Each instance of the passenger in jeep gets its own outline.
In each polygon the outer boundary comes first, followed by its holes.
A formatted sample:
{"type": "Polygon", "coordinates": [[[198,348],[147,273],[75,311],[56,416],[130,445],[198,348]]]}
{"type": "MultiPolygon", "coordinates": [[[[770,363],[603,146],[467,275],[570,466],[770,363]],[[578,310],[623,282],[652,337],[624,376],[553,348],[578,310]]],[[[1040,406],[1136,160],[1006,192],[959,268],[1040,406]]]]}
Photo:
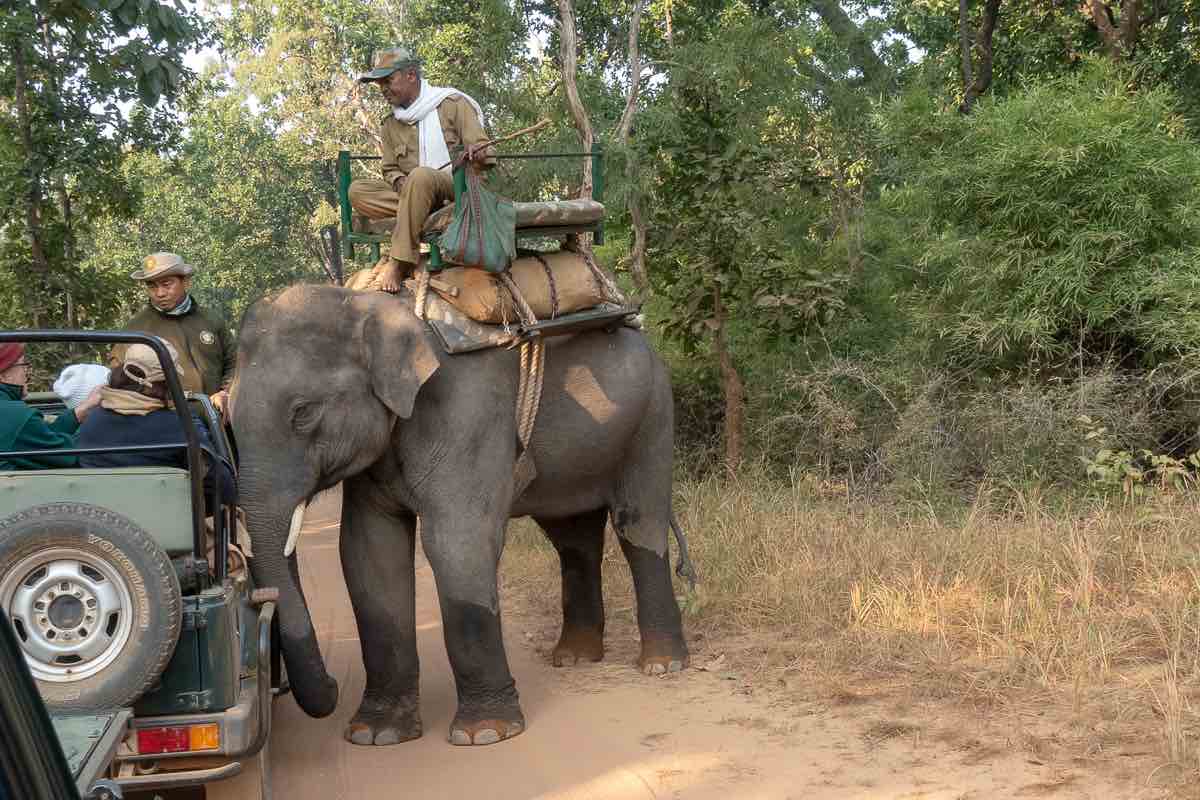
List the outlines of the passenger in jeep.
{"type": "MultiPolygon", "coordinates": [[[[175,410],[171,408],[165,375],[156,353],[146,344],[134,344],[125,349],[122,362],[112,370],[108,386],[100,388],[100,408],[79,428],[78,439],[79,447],[95,448],[129,445],[175,444],[185,442],[182,424],[175,410]]],[[[84,467],[166,466],[187,469],[186,451],[174,448],[153,452],[93,454],[81,456],[78,462],[84,467]]],[[[211,440],[201,420],[193,416],[200,447],[206,452],[209,468],[204,480],[206,502],[210,496],[214,480],[218,480],[225,502],[235,502],[235,486],[230,466],[215,456],[211,440]]],[[[161,339],[174,359],[176,372],[183,372],[175,346],[161,339]]]]}
{"type": "Polygon", "coordinates": [[[62,413],[51,423],[46,422],[41,412],[24,402],[30,374],[30,366],[23,343],[0,343],[0,470],[17,470],[77,467],[77,457],[72,455],[57,455],[52,452],[21,458],[6,458],[4,454],[9,452],[39,450],[66,450],[76,447],[75,433],[81,422],[86,420],[99,403],[100,389],[95,390],[73,409],[62,413]]]}

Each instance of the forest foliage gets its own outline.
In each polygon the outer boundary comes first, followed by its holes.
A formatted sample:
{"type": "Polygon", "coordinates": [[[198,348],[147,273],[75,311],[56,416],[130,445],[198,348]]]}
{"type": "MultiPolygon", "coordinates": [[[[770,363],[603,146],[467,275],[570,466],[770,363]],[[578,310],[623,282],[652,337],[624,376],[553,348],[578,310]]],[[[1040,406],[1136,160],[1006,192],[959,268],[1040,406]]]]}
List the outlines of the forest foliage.
{"type": "MultiPolygon", "coordinates": [[[[1183,459],[1200,448],[1200,104],[1200,2],[1139,0],[1080,3],[1016,0],[596,0],[480,0],[450,5],[429,0],[237,0],[194,7],[151,0],[24,0],[0,25],[0,326],[118,326],[142,300],[127,275],[147,251],[174,250],[198,266],[197,293],[234,320],[261,293],[289,282],[328,280],[318,230],[336,220],[333,161],[339,149],[373,152],[384,107],[375,89],[355,83],[374,50],[402,40],[416,44],[432,83],[457,87],[479,99],[497,135],[549,119],[550,125],[510,149],[535,152],[579,148],[580,135],[566,98],[560,23],[570,13],[577,41],[575,81],[587,121],[605,151],[608,236],[597,256],[646,307],[650,330],[675,371],[679,444],[693,469],[760,461],[770,469],[815,471],[859,489],[968,489],[983,480],[1095,483],[1098,453],[1130,453],[1127,468],[1145,474],[1149,458],[1183,459]],[[185,55],[203,50],[203,65],[189,70],[185,55]]],[[[583,182],[579,164],[509,162],[490,179],[518,199],[572,195],[583,182]]]]}

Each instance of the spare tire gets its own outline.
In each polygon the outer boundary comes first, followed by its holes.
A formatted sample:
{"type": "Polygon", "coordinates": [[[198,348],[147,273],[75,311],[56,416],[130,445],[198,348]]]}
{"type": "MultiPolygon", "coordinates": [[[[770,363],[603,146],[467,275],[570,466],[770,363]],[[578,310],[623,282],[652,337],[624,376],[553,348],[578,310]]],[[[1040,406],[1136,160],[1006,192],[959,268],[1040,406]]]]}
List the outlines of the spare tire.
{"type": "Polygon", "coordinates": [[[97,506],[75,503],[60,503],[32,507],[0,521],[0,606],[9,616],[32,673],[48,706],[60,709],[95,709],[129,706],[156,682],[174,653],[181,627],[182,603],[179,581],[169,557],[145,530],[123,516],[97,506]]]}

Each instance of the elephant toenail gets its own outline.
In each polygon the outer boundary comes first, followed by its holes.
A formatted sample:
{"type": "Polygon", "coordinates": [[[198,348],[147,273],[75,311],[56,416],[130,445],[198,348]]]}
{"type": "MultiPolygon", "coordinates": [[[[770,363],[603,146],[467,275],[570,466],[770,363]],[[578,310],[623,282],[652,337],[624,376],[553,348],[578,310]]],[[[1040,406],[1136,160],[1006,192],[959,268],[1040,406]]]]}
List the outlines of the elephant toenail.
{"type": "Polygon", "coordinates": [[[500,741],[501,737],[497,731],[488,727],[477,732],[474,740],[474,744],[479,745],[483,745],[492,744],[500,741]]]}
{"type": "Polygon", "coordinates": [[[377,733],[374,739],[374,744],[380,746],[392,745],[397,744],[401,741],[400,737],[397,731],[388,729],[377,733]]]}
{"type": "Polygon", "coordinates": [[[468,746],[472,744],[470,736],[464,730],[456,729],[451,732],[450,741],[453,745],[464,746],[468,746]]]}
{"type": "Polygon", "coordinates": [[[681,661],[676,660],[672,660],[669,665],[668,672],[681,672],[683,669],[683,665],[681,661]]]}

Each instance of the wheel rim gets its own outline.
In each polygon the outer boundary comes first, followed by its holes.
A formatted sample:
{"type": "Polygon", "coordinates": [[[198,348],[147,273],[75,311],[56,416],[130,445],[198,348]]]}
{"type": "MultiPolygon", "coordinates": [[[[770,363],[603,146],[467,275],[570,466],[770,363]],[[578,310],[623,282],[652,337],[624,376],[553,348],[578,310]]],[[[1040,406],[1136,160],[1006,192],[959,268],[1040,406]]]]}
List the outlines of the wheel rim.
{"type": "Polygon", "coordinates": [[[55,548],[34,553],[14,565],[0,581],[0,604],[10,617],[33,676],[40,681],[62,683],[84,680],[103,670],[121,653],[132,632],[134,609],[132,594],[126,580],[110,562],[89,553],[69,548],[55,548]]]}

